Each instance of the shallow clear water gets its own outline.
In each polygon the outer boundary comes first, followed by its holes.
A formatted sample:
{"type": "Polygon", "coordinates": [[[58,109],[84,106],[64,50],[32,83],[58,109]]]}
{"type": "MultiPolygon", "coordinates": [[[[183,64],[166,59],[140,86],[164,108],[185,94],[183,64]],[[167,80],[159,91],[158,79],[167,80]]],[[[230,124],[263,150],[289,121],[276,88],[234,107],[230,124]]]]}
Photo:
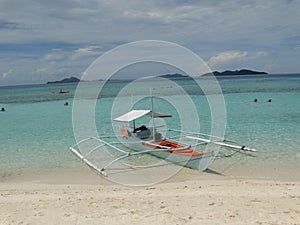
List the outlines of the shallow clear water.
{"type": "MultiPolygon", "coordinates": [[[[0,113],[0,175],[4,177],[8,174],[21,173],[40,170],[50,170],[55,168],[77,170],[84,166],[74,158],[68,147],[75,144],[72,125],[72,109],[73,99],[76,88],[76,84],[66,85],[49,85],[6,87],[0,87],[0,108],[4,107],[6,111],[0,113]],[[59,89],[67,89],[71,91],[66,94],[58,94],[59,89]],[[69,101],[69,106],[64,106],[65,101],[69,101]]],[[[300,75],[292,76],[274,76],[227,78],[218,79],[226,102],[227,117],[226,138],[257,149],[258,152],[254,158],[246,158],[242,163],[256,166],[270,164],[281,166],[300,165],[300,75]],[[272,98],[272,102],[267,102],[267,98],[272,98]],[[257,103],[252,102],[254,98],[258,99],[257,103]]],[[[95,118],[97,129],[100,134],[108,134],[112,133],[111,120],[111,108],[115,95],[126,84],[118,82],[107,84],[101,93],[97,102],[95,118]]],[[[192,80],[179,80],[175,82],[188,92],[195,104],[200,116],[201,132],[210,132],[210,111],[205,97],[192,80]]],[[[157,99],[156,106],[157,111],[171,113],[175,116],[166,124],[174,129],[179,122],[176,109],[162,100],[157,99]]],[[[93,90],[93,84],[86,83],[86,90],[93,90]]],[[[136,106],[142,108],[146,106],[145,102],[141,101],[136,106]]],[[[146,83],[141,83],[141,91],[150,85],[146,83]]],[[[82,103],[91,101],[87,91],[86,98],[82,103]]],[[[176,96],[175,90],[173,98],[180,102],[180,96],[176,96]]],[[[82,127],[86,126],[82,121],[82,127]]]]}

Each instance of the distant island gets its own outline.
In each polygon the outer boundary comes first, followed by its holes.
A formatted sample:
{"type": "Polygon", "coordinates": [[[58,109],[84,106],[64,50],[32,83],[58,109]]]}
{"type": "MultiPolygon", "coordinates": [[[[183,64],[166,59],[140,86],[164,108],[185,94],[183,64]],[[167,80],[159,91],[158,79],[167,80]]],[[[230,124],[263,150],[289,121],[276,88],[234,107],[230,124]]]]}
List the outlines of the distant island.
{"type": "Polygon", "coordinates": [[[170,74],[160,75],[159,77],[165,78],[168,79],[184,79],[189,78],[189,76],[176,73],[174,74],[170,74]]]}
{"type": "Polygon", "coordinates": [[[75,77],[69,77],[71,78],[66,78],[59,81],[50,81],[46,83],[48,84],[52,84],[67,83],[77,83],[81,80],[75,77]]]}
{"type": "MultiPolygon", "coordinates": [[[[234,70],[236,71],[227,70],[222,72],[216,71],[214,71],[210,73],[203,74],[201,77],[205,77],[214,75],[215,76],[233,76],[240,75],[238,76],[247,75],[265,75],[269,74],[267,72],[255,71],[246,69],[243,69],[239,70],[234,70]]],[[[160,75],[159,77],[170,79],[187,79],[191,78],[189,76],[176,73],[174,74],[170,74],[160,75]]]]}
{"type": "MultiPolygon", "coordinates": [[[[213,75],[217,77],[226,76],[233,76],[240,75],[238,76],[249,75],[266,75],[269,73],[265,72],[255,71],[246,69],[243,69],[239,70],[234,70],[236,71],[227,70],[222,72],[214,71],[210,73],[202,74],[204,75],[198,77],[208,77],[213,75]]],[[[191,77],[190,76],[177,73],[173,73],[175,74],[167,74],[159,75],[158,77],[174,80],[187,79],[191,79],[191,77]]],[[[47,84],[56,84],[73,83],[77,83],[81,80],[75,77],[69,77],[71,78],[66,78],[59,81],[48,81],[47,84]]],[[[125,81],[122,79],[109,79],[110,82],[120,82],[125,81]]],[[[130,79],[126,81],[130,81],[132,79],[130,79]]],[[[98,80],[101,81],[103,80],[98,80]]]]}
{"type": "Polygon", "coordinates": [[[242,75],[266,75],[269,73],[265,72],[255,71],[251,70],[243,69],[241,70],[234,70],[236,71],[227,70],[222,72],[214,71],[211,73],[204,74],[203,76],[211,76],[212,74],[216,76],[225,76],[242,75]]]}

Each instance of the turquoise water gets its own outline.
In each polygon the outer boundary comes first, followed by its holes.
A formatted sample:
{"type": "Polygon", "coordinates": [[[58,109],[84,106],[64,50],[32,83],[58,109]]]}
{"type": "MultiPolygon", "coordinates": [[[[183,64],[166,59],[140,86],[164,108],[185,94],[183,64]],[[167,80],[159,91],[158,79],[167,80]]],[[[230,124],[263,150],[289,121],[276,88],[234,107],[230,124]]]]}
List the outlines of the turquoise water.
{"type": "MultiPolygon", "coordinates": [[[[45,171],[54,169],[71,170],[79,170],[84,166],[72,154],[69,150],[69,146],[75,144],[72,123],[72,111],[73,99],[76,88],[76,84],[66,85],[44,85],[9,87],[0,87],[0,108],[4,107],[6,111],[0,113],[1,130],[0,135],[0,176],[4,177],[9,175],[27,173],[33,171],[45,171]],[[66,94],[58,94],[59,89],[67,89],[71,91],[66,94]],[[66,101],[70,102],[68,106],[63,106],[66,101]]],[[[227,115],[226,138],[255,148],[259,151],[254,158],[247,157],[241,163],[258,166],[270,164],[283,168],[288,165],[300,165],[300,75],[286,76],[278,76],[223,78],[218,80],[222,89],[226,104],[227,115]],[[258,99],[258,103],[253,102],[254,97],[258,99]],[[272,98],[272,102],[267,102],[267,98],[272,98]]],[[[120,82],[108,83],[100,95],[96,108],[96,124],[99,134],[111,134],[111,106],[115,95],[125,84],[120,82]]],[[[177,84],[184,88],[191,96],[200,114],[201,131],[210,132],[210,112],[205,97],[192,80],[177,80],[177,84]]],[[[157,100],[158,104],[157,108],[162,112],[170,112],[175,116],[168,125],[174,127],[179,122],[176,118],[176,109],[162,101],[157,100]]],[[[93,85],[86,83],[86,90],[92,89],[93,85]]],[[[84,101],[91,101],[87,93],[87,97],[84,101]]],[[[147,87],[146,83],[141,86],[147,87]]],[[[140,102],[142,108],[144,103],[140,102]]],[[[84,120],[82,126],[85,127],[84,120]]]]}

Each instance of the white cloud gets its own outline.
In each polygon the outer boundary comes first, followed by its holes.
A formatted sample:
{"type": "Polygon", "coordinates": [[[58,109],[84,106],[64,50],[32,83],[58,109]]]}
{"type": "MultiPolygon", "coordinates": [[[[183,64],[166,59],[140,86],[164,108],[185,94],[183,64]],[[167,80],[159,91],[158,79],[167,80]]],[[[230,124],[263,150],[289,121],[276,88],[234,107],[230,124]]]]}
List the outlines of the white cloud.
{"type": "Polygon", "coordinates": [[[227,63],[233,61],[238,61],[247,57],[248,56],[248,52],[244,51],[229,51],[225,52],[222,52],[215,56],[212,56],[208,61],[209,66],[214,67],[218,66],[218,65],[227,63]]]}
{"type": "Polygon", "coordinates": [[[40,73],[45,72],[49,69],[46,67],[42,68],[39,68],[35,70],[36,73],[40,73]]]}
{"type": "Polygon", "coordinates": [[[268,52],[264,51],[249,52],[247,51],[227,51],[223,52],[220,52],[220,53],[216,55],[211,57],[207,62],[207,63],[213,70],[216,69],[223,68],[221,69],[231,68],[235,68],[237,69],[243,67],[255,67],[256,69],[257,65],[261,65],[258,62],[259,61],[260,62],[268,56],[268,52]]]}
{"type": "Polygon", "coordinates": [[[89,56],[87,57],[94,56],[101,56],[99,55],[103,52],[100,51],[101,47],[97,46],[89,46],[87,47],[79,48],[74,51],[74,52],[70,57],[71,60],[76,60],[81,57],[85,57],[89,56]]]}
{"type": "Polygon", "coordinates": [[[3,73],[2,76],[4,79],[9,77],[12,73],[12,69],[7,70],[9,71],[3,73]]]}
{"type": "Polygon", "coordinates": [[[300,44],[298,45],[293,49],[297,50],[300,50],[300,44]]]}
{"type": "Polygon", "coordinates": [[[51,61],[56,61],[64,59],[65,57],[62,53],[56,52],[54,53],[50,53],[46,54],[44,58],[46,59],[44,60],[51,61]]]}
{"type": "Polygon", "coordinates": [[[97,46],[90,46],[83,48],[79,48],[75,50],[75,53],[82,54],[93,54],[93,52],[94,50],[100,48],[97,46]]]}
{"type": "Polygon", "coordinates": [[[261,57],[268,56],[268,52],[264,51],[259,51],[255,53],[254,54],[254,58],[259,57],[261,57]]]}

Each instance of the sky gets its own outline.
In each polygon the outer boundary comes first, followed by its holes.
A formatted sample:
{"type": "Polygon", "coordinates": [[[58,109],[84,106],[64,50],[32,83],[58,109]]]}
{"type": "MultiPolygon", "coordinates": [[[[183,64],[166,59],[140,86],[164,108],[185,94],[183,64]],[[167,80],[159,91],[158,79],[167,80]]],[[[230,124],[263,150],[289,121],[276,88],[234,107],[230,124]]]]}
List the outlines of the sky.
{"type": "Polygon", "coordinates": [[[159,40],[173,42],[191,50],[204,60],[212,70],[235,70],[244,68],[275,73],[295,73],[300,72],[300,0],[229,0],[225,1],[213,0],[150,0],[146,1],[134,0],[119,1],[115,0],[50,0],[0,0],[0,86],[39,83],[61,79],[72,76],[80,77],[92,62],[106,52],[120,45],[135,41],[148,40],[159,40]]]}

